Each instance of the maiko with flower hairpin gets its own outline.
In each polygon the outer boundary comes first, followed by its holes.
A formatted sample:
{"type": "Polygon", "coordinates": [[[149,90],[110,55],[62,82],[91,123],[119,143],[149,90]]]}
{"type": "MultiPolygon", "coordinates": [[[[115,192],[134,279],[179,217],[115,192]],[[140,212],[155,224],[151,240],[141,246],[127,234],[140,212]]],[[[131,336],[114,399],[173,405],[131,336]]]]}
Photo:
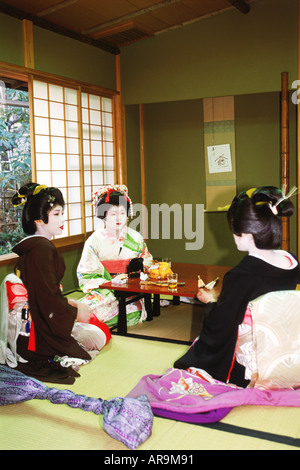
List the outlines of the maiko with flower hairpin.
{"type": "Polygon", "coordinates": [[[119,193],[126,199],[129,204],[129,211],[128,215],[132,217],[133,217],[133,205],[131,200],[128,195],[128,188],[123,183],[122,185],[116,184],[117,185],[112,184],[110,185],[102,186],[92,194],[92,203],[94,207],[98,206],[100,200],[105,196],[104,202],[108,204],[110,196],[113,193],[119,193]]]}
{"type": "Polygon", "coordinates": [[[233,383],[241,387],[248,387],[252,376],[251,345],[242,352],[236,355],[237,350],[239,329],[246,327],[251,320],[247,317],[246,309],[249,302],[269,292],[288,290],[294,290],[298,284],[299,268],[298,260],[291,254],[280,249],[282,240],[282,216],[290,217],[293,213],[295,208],[289,198],[296,193],[295,187],[287,194],[280,189],[272,186],[264,186],[239,193],[232,201],[227,214],[228,223],[238,250],[247,253],[237,266],[227,272],[224,278],[221,292],[219,298],[215,292],[200,288],[197,296],[199,300],[208,305],[203,326],[198,338],[184,355],[174,363],[174,367],[181,369],[192,367],[204,370],[216,380],[233,383]]]}
{"type": "MultiPolygon", "coordinates": [[[[92,234],[85,243],[81,258],[77,270],[79,286],[86,295],[82,301],[90,307],[99,320],[103,321],[110,327],[117,323],[119,309],[117,300],[111,290],[105,289],[105,282],[112,279],[112,275],[126,273],[129,262],[134,258],[143,258],[144,267],[149,267],[154,261],[141,234],[127,226],[128,217],[133,216],[133,205],[126,186],[118,184],[111,184],[102,186],[92,194],[92,202],[96,217],[102,221],[103,225],[92,234]]],[[[133,325],[146,319],[146,312],[143,299],[127,306],[127,325],[133,325]]]]}

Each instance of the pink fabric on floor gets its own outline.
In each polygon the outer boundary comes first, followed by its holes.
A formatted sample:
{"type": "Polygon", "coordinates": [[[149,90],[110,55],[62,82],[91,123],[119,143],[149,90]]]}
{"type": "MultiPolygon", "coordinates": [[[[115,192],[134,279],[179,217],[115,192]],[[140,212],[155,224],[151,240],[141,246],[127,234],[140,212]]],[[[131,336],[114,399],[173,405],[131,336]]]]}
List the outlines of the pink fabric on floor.
{"type": "Polygon", "coordinates": [[[300,407],[300,389],[295,390],[291,389],[279,390],[262,390],[254,388],[248,388],[244,389],[233,385],[212,380],[212,384],[196,375],[180,369],[168,369],[164,375],[147,375],[142,378],[135,387],[128,395],[130,397],[136,397],[144,394],[147,396],[152,408],[184,413],[202,413],[223,408],[232,408],[245,405],[278,406],[300,407]]]}

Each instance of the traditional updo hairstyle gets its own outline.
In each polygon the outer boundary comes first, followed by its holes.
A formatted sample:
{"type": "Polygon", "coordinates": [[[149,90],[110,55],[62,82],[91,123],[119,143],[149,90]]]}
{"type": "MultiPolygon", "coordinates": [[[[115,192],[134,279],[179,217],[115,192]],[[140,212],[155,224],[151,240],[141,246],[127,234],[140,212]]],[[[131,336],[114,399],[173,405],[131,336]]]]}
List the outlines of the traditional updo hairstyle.
{"type": "Polygon", "coordinates": [[[106,214],[109,209],[113,206],[123,206],[127,212],[127,216],[129,215],[130,207],[130,200],[122,193],[117,191],[113,191],[106,194],[99,198],[96,204],[95,212],[97,218],[102,219],[102,220],[106,218],[106,214]]]}
{"type": "Polygon", "coordinates": [[[239,193],[233,200],[228,212],[227,217],[230,229],[233,234],[240,236],[244,233],[252,234],[257,248],[262,249],[276,249],[280,247],[282,242],[282,224],[281,217],[289,217],[293,215],[294,211],[294,207],[290,200],[286,198],[281,190],[272,186],[265,186],[244,192],[239,193]]]}
{"type": "Polygon", "coordinates": [[[65,202],[62,193],[58,188],[52,187],[48,187],[34,183],[28,183],[19,189],[19,191],[12,198],[12,202],[15,207],[24,205],[22,216],[22,225],[24,232],[28,235],[33,235],[36,231],[36,227],[35,220],[42,220],[46,225],[48,222],[48,212],[58,205],[65,207],[65,202]]]}

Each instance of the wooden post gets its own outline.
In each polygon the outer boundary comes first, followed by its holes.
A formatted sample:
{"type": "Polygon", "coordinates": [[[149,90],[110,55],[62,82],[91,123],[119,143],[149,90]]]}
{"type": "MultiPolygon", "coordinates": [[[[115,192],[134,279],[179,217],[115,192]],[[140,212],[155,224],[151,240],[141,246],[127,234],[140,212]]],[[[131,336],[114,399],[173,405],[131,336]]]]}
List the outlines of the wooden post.
{"type": "MultiPolygon", "coordinates": [[[[285,187],[287,193],[289,190],[289,102],[288,79],[288,73],[284,71],[281,75],[281,183],[282,187],[285,187]]],[[[290,237],[289,219],[287,217],[283,217],[282,222],[283,227],[282,248],[284,250],[289,251],[290,237]]]]}
{"type": "Polygon", "coordinates": [[[34,69],[34,53],[33,32],[33,22],[25,19],[23,21],[22,19],[23,39],[23,57],[24,65],[27,69],[28,68],[34,69]]]}
{"type": "Polygon", "coordinates": [[[117,182],[120,184],[125,184],[127,178],[125,152],[123,146],[123,139],[124,135],[123,130],[123,123],[122,114],[123,112],[121,98],[121,84],[120,61],[120,53],[116,57],[116,84],[118,93],[115,97],[116,126],[116,147],[117,169],[117,182]]]}
{"type": "Polygon", "coordinates": [[[145,177],[145,161],[144,138],[144,111],[143,104],[140,104],[139,107],[140,141],[140,155],[141,177],[141,199],[143,207],[142,212],[142,234],[145,240],[147,238],[146,227],[146,200],[145,177]]]}

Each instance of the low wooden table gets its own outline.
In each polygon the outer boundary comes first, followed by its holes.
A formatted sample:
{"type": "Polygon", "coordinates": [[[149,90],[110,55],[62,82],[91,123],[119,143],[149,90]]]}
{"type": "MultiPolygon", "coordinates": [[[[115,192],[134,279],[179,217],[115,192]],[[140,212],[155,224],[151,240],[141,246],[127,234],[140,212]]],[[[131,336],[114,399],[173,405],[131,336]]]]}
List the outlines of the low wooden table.
{"type": "Polygon", "coordinates": [[[133,300],[127,300],[131,297],[139,298],[144,297],[145,299],[147,314],[147,320],[151,321],[153,316],[159,316],[160,312],[160,295],[171,295],[179,301],[180,297],[196,298],[198,290],[198,274],[206,284],[219,277],[219,280],[215,288],[217,291],[221,289],[223,278],[230,267],[206,265],[183,263],[172,263],[171,267],[173,272],[178,274],[178,282],[185,285],[178,285],[177,291],[170,291],[167,286],[159,286],[151,284],[145,284],[138,278],[129,278],[127,282],[121,285],[110,282],[101,285],[108,289],[112,289],[119,303],[119,312],[117,330],[118,334],[127,335],[126,305],[133,300]],[[151,300],[152,295],[154,296],[152,308],[151,305],[151,300]]]}

